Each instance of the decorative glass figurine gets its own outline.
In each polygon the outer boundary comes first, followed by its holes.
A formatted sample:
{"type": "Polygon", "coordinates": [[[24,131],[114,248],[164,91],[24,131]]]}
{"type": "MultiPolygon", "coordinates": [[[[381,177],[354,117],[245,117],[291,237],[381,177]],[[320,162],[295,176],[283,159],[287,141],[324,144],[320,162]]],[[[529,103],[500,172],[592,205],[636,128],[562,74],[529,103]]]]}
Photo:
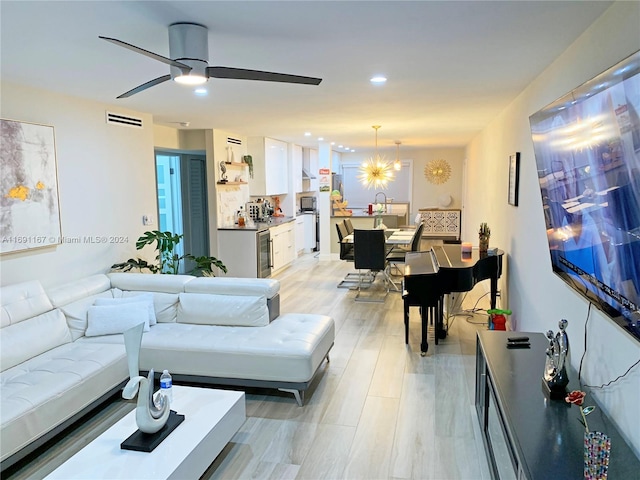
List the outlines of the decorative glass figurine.
{"type": "Polygon", "coordinates": [[[568,358],[569,344],[566,328],[568,323],[566,319],[561,319],[558,324],[560,330],[554,335],[553,331],[549,330],[546,335],[549,340],[549,346],[546,351],[546,357],[544,374],[543,376],[544,384],[547,388],[550,395],[553,398],[560,396],[564,398],[566,391],[566,387],[569,381],[566,369],[566,363],[568,358]]]}

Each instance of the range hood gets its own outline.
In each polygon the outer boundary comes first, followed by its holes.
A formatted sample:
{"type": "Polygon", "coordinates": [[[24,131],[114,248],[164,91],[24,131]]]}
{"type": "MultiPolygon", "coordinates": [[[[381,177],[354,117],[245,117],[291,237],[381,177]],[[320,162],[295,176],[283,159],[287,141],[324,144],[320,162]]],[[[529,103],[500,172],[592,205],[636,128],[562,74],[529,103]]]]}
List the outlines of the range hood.
{"type": "Polygon", "coordinates": [[[302,178],[306,180],[311,179],[316,179],[316,177],[312,175],[303,167],[302,170],[302,178]]]}

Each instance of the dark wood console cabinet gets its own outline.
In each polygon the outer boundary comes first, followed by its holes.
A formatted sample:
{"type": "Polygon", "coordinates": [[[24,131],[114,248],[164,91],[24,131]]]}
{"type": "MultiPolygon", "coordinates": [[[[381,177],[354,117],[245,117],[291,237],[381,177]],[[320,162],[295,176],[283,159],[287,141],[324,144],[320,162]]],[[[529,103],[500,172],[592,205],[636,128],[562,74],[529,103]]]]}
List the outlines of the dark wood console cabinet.
{"type": "MultiPolygon", "coordinates": [[[[564,399],[550,400],[543,390],[542,378],[548,341],[542,333],[491,331],[479,331],[477,337],[476,376],[475,404],[491,474],[494,479],[540,480],[559,479],[583,479],[583,440],[584,428],[581,423],[578,407],[566,403],[564,399]],[[530,349],[507,349],[506,345],[508,336],[529,336],[531,345],[530,349]]],[[[587,417],[590,430],[603,432],[611,437],[611,452],[608,479],[640,479],[640,462],[615,427],[599,407],[587,417]]],[[[577,373],[570,369],[568,390],[581,389],[577,381],[577,373]]],[[[597,405],[588,391],[584,405],[597,405]]]]}

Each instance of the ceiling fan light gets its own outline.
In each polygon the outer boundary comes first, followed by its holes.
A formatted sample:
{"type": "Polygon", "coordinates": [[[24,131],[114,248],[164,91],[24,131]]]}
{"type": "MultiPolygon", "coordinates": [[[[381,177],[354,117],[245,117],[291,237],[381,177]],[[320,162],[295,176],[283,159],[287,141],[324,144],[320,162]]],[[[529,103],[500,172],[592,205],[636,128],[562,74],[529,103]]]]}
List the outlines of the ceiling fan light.
{"type": "Polygon", "coordinates": [[[207,82],[207,77],[199,75],[187,74],[185,75],[176,76],[174,79],[176,82],[185,85],[201,85],[207,82]]]}

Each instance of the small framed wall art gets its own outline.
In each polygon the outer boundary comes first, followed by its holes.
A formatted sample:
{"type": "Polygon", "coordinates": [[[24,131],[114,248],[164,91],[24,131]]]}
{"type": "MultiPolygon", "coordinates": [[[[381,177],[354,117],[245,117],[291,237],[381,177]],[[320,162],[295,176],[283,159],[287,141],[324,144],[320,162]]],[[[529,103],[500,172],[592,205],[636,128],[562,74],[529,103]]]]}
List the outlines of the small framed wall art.
{"type": "Polygon", "coordinates": [[[519,179],[520,159],[520,152],[516,152],[509,156],[509,168],[508,191],[508,203],[514,206],[518,206],[519,179]]]}

